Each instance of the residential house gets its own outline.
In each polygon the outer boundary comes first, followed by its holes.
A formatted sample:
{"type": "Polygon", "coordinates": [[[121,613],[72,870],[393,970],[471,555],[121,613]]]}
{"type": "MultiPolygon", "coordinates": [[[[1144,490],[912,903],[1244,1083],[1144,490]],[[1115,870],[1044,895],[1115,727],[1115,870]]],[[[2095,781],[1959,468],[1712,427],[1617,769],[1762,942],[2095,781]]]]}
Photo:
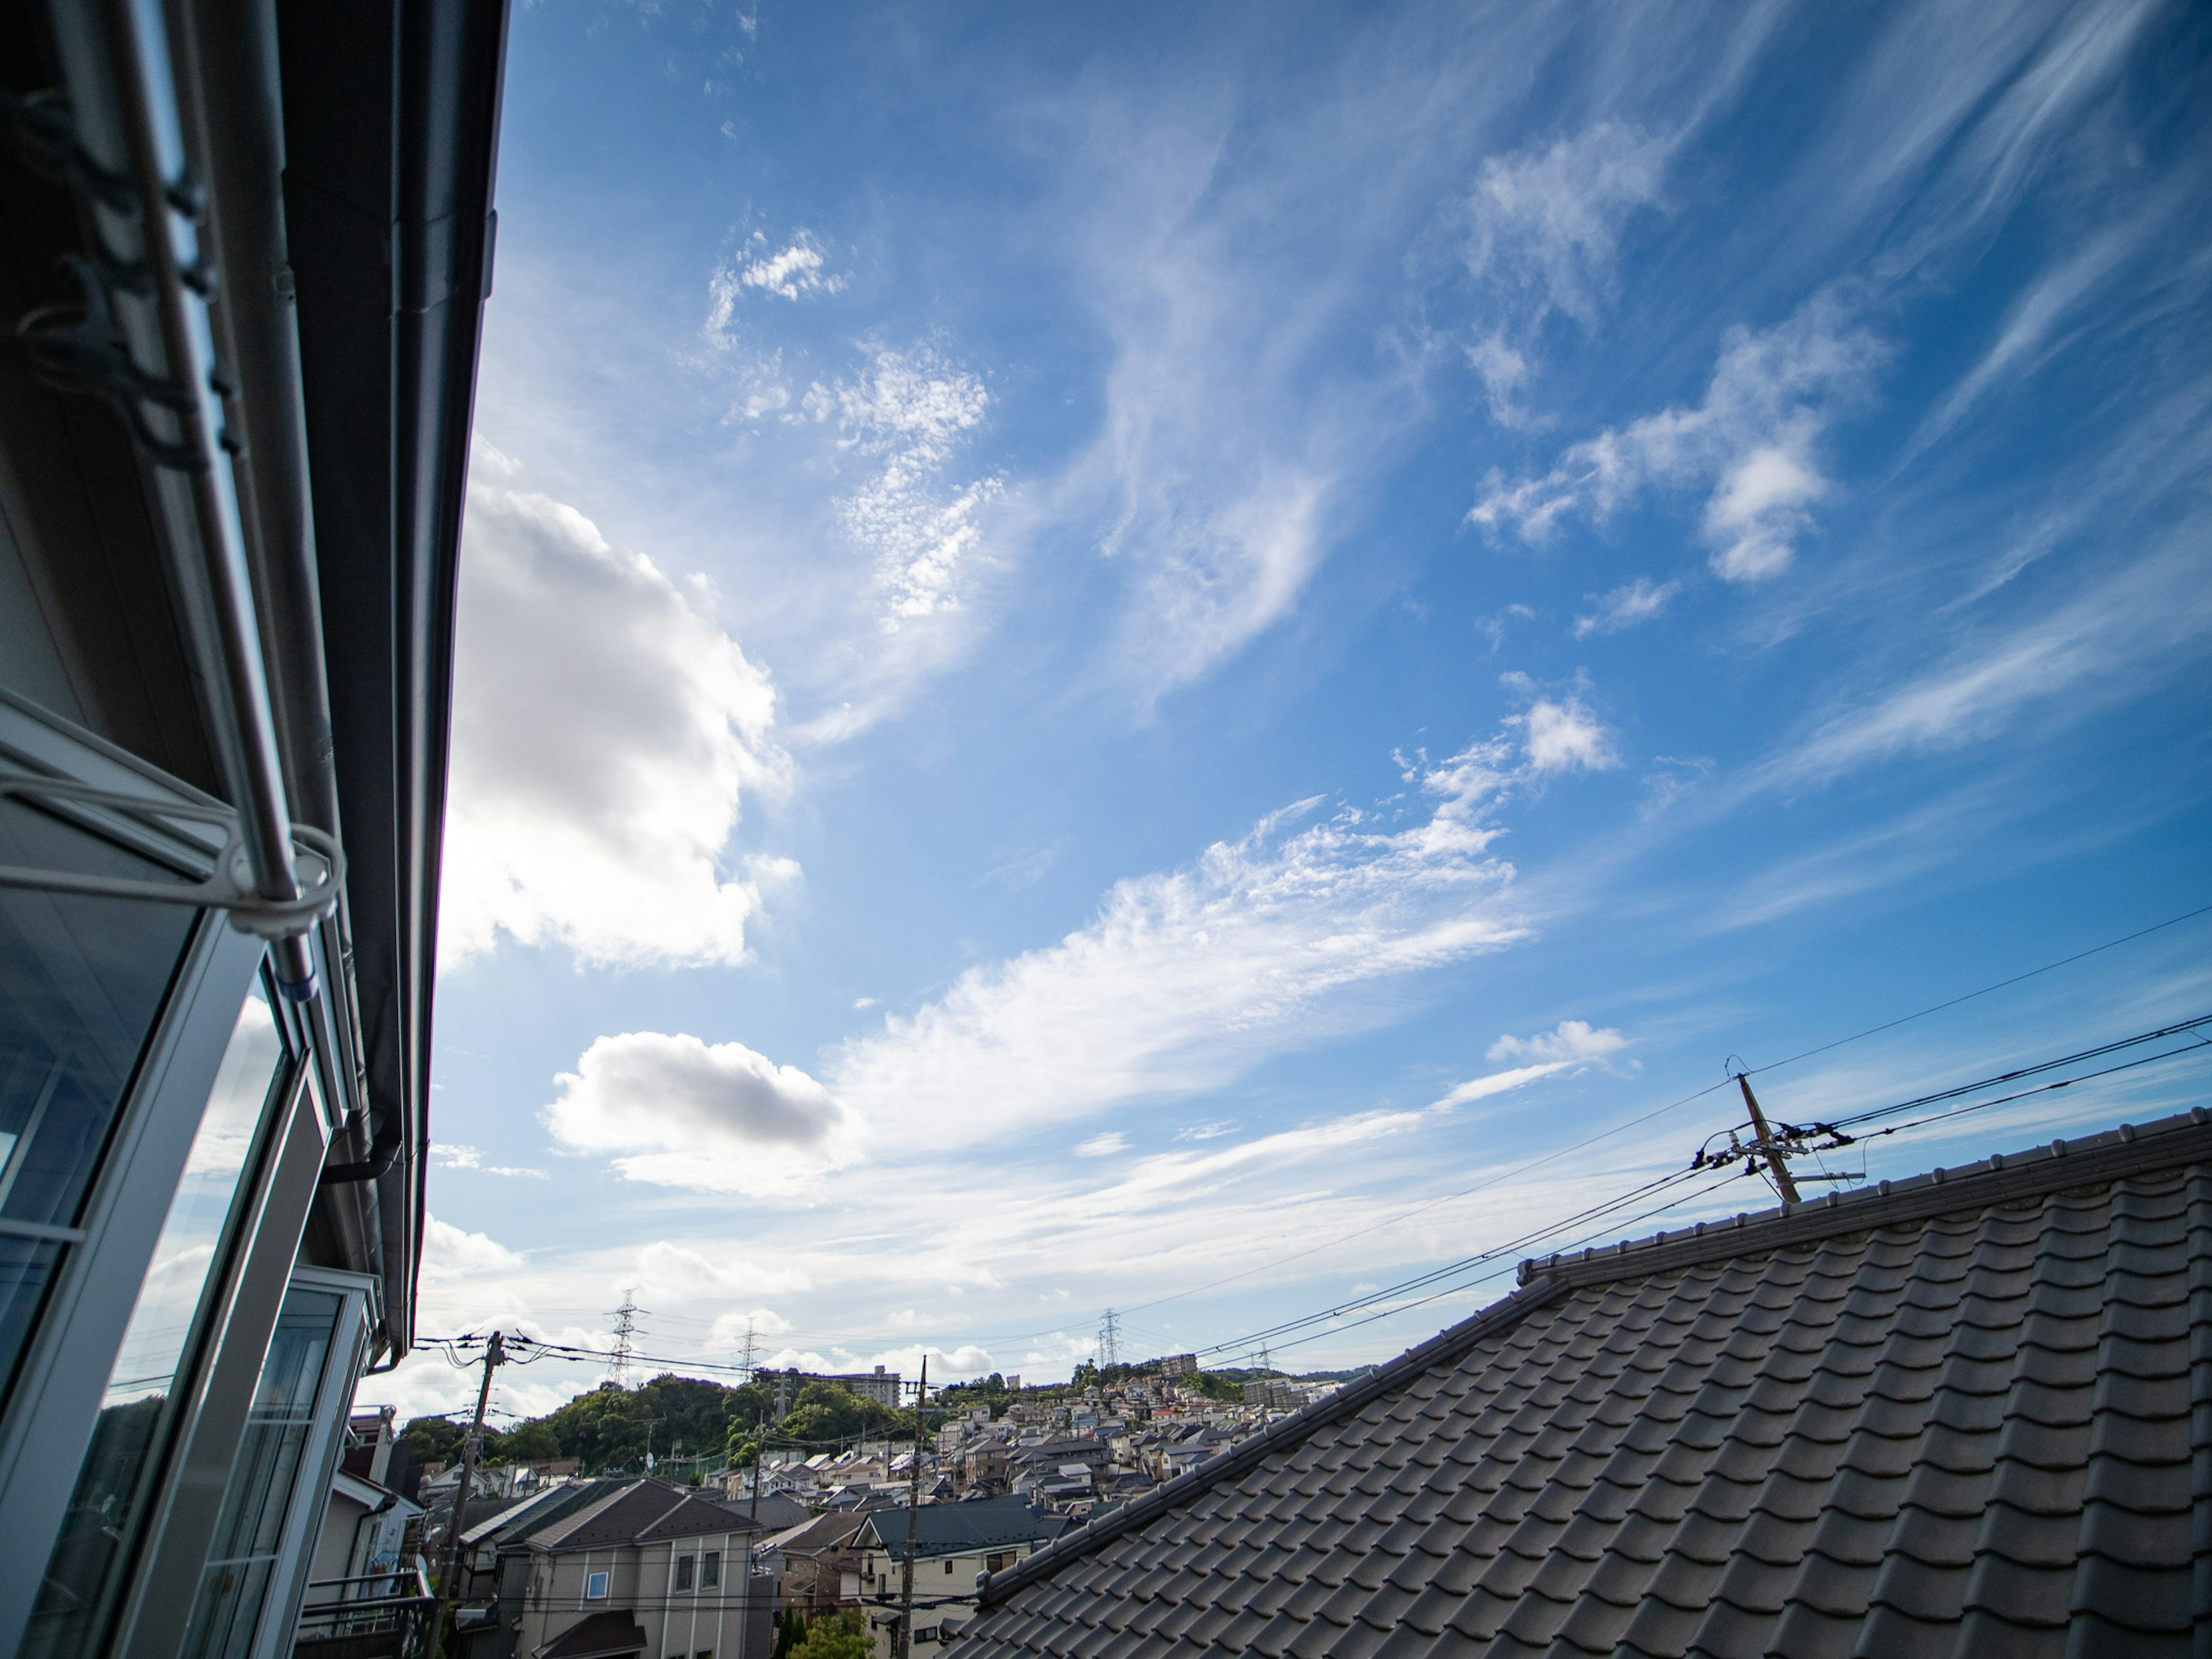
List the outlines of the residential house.
{"type": "Polygon", "coordinates": [[[889,1659],[901,1611],[909,1522],[913,1528],[915,1568],[913,1654],[933,1654],[963,1629],[975,1610],[977,1586],[985,1573],[1007,1571],[1047,1541],[1044,1518],[1021,1498],[1007,1497],[871,1512],[853,1541],[860,1559],[860,1593],[868,1612],[878,1659],[889,1659]]]}
{"type": "Polygon", "coordinates": [[[1511,1655],[2182,1656],[2201,1649],[2207,1626],[2205,1421],[2212,1381],[2212,1109],[2185,1115],[1524,1266],[1514,1294],[1193,1472],[991,1578],[963,1659],[1212,1652],[1471,1658],[1511,1655]]]}
{"type": "Polygon", "coordinates": [[[361,1375],[403,1358],[413,1343],[423,1238],[429,1058],[458,555],[482,309],[490,286],[493,162],[508,7],[505,0],[182,0],[131,6],[30,0],[1,8],[0,307],[11,349],[0,355],[0,1653],[39,1659],[178,1655],[269,1659],[289,1651],[361,1375]]]}
{"type": "Polygon", "coordinates": [[[579,1480],[547,1486],[520,1500],[503,1502],[495,1511],[470,1522],[464,1530],[455,1595],[454,1625],[467,1659],[510,1659],[514,1653],[533,1567],[527,1543],[532,1534],[627,1489],[633,1482],[628,1476],[595,1480],[579,1480]]]}
{"type": "Polygon", "coordinates": [[[808,1519],[771,1535],[759,1546],[758,1553],[764,1567],[778,1579],[780,1606],[799,1608],[808,1619],[860,1603],[860,1555],[854,1541],[866,1518],[860,1513],[834,1513],[808,1519]]]}
{"type": "Polygon", "coordinates": [[[399,1588],[392,1576],[401,1572],[403,1546],[410,1522],[422,1515],[422,1505],[404,1497],[398,1488],[406,1463],[405,1443],[393,1435],[393,1409],[388,1407],[349,1419],[346,1449],[332,1477],[331,1488],[311,1554],[306,1605],[375,1599],[392,1595],[399,1588]]]}
{"type": "Polygon", "coordinates": [[[745,1516],[721,1503],[658,1480],[630,1482],[527,1532],[521,1540],[529,1561],[513,1651],[538,1659],[765,1659],[773,1647],[774,1579],[750,1570],[750,1546],[763,1534],[745,1516]]]}

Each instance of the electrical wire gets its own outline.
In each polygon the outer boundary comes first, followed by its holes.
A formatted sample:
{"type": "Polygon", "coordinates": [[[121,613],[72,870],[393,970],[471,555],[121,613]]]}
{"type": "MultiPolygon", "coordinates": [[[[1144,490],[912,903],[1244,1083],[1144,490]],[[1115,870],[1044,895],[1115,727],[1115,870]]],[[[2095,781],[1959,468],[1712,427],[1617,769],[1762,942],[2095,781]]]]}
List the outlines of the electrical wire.
{"type": "MultiPolygon", "coordinates": [[[[1644,1125],[1730,1085],[1733,1075],[1666,1105],[1610,1127],[1582,1141],[1532,1160],[1458,1191],[1423,1202],[1380,1221],[1204,1284],[1115,1310],[1119,1317],[1210,1291],[1331,1250],[1339,1245],[1394,1226],[1434,1208],[1459,1200],[1644,1125]]],[[[2209,904],[1911,1013],[1757,1067],[1747,1068],[1744,1075],[1761,1075],[1944,1011],[2212,913],[2209,904]]],[[[1058,1328],[1018,1333],[986,1333],[971,1339],[978,1342],[1026,1340],[1055,1334],[1058,1328]]]]}

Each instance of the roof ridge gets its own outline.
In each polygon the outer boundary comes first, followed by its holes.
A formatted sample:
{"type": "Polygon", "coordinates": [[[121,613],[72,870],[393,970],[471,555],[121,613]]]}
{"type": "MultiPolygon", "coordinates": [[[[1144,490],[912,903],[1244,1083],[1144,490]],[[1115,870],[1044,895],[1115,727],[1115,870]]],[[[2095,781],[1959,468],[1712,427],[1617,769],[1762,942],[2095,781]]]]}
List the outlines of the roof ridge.
{"type": "Polygon", "coordinates": [[[2212,1153],[2212,1111],[2202,1106],[2144,1125],[2126,1124],[2078,1140],[2057,1138],[2050,1143],[1859,1189],[1737,1214],[1731,1221],[1697,1223],[1689,1227],[1519,1263],[1518,1281],[1522,1287],[1555,1276],[1577,1285],[1597,1284],[1771,1250],[1966,1209],[1984,1206],[2187,1164],[2212,1153]]]}
{"type": "Polygon", "coordinates": [[[1002,1572],[987,1575],[979,1592],[980,1605],[990,1607],[1020,1589],[1192,1498],[1399,1388],[1443,1359],[1449,1358],[1566,1295],[1571,1287],[1564,1279],[1550,1276],[1532,1287],[1520,1288],[1326,1397],[1301,1408],[1259,1433],[1145,1494],[1073,1530],[1002,1572]]]}

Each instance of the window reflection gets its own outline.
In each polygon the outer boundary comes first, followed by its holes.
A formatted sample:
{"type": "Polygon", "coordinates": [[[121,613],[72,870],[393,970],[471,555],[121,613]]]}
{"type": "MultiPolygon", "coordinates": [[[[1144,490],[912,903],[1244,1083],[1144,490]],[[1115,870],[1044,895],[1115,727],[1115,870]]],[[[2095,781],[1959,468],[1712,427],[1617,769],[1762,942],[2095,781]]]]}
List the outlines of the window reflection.
{"type": "Polygon", "coordinates": [[[249,1422],[233,1465],[200,1589],[179,1659],[245,1659],[283,1544],[284,1524],[313,1425],[313,1409],[344,1298],[334,1292],[295,1286],[288,1293],[255,1395],[249,1422]]]}
{"type": "Polygon", "coordinates": [[[22,1644],[21,1659],[76,1652],[90,1637],[115,1587],[111,1582],[135,1532],[177,1380],[264,1111],[283,1065],[283,1049],[270,1009],[258,993],[245,1000],[114,1364],[94,1432],[22,1644]]]}
{"type": "MultiPolygon", "coordinates": [[[[198,914],[185,907],[0,888],[0,1401],[4,1399],[65,1243],[54,1233],[75,1226],[117,1113],[198,914]]],[[[0,801],[0,863],[155,880],[179,878],[61,821],[14,801],[0,801]]]]}

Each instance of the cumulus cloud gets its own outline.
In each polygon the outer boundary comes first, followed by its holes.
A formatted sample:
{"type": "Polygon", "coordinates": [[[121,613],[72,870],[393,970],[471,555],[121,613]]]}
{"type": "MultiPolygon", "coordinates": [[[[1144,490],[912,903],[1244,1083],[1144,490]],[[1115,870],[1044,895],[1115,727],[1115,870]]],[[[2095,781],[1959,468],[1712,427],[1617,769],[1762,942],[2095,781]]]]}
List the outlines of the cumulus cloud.
{"type": "Polygon", "coordinates": [[[938,1378],[967,1377],[985,1375],[995,1368],[990,1352],[975,1344],[964,1344],[950,1350],[928,1344],[887,1350],[870,1357],[868,1366],[880,1365],[909,1380],[918,1377],[922,1357],[927,1355],[933,1387],[938,1378]]]}
{"type": "Polygon", "coordinates": [[[1532,544],[1548,538],[1563,519],[1580,513],[1601,520],[1650,489],[1707,489],[1700,527],[1714,571],[1726,580],[1747,582],[1778,574],[1792,562],[1796,544],[1811,526],[1811,511],[1834,487],[1820,468],[1819,450],[1832,422],[1862,394],[1884,350],[1873,335],[1852,323],[1833,295],[1821,295],[1774,329],[1759,333],[1738,325],[1727,334],[1704,401],[1693,408],[1673,407],[1570,447],[1547,472],[1510,481],[1494,472],[1468,520],[1493,532],[1509,524],[1532,544]]]}
{"type": "Polygon", "coordinates": [[[617,551],[584,515],[550,497],[488,482],[483,468],[471,485],[461,579],[449,806],[445,844],[440,945],[449,964],[488,953],[502,934],[525,945],[563,945],[587,964],[729,963],[744,958],[745,923],[759,907],[763,886],[796,876],[787,861],[760,860],[732,871],[725,855],[744,792],[782,789],[788,765],[773,735],[776,697],[769,680],[714,618],[703,584],[675,582],[647,555],[617,551]]]}
{"type": "Polygon", "coordinates": [[[1528,703],[1523,712],[1510,716],[1502,723],[1507,732],[1516,733],[1525,773],[1534,780],[1577,769],[1606,770],[1620,764],[1611,732],[1575,693],[1557,696],[1543,695],[1528,675],[1516,672],[1501,675],[1499,683],[1528,703]]]}
{"type": "Polygon", "coordinates": [[[763,1306],[739,1312],[727,1312],[717,1316],[711,1326],[708,1343],[709,1349],[726,1347],[742,1350],[749,1339],[787,1333],[794,1328],[789,1320],[774,1310],[763,1306]]]}
{"type": "Polygon", "coordinates": [[[848,1115],[819,1083],[796,1066],[781,1066],[734,1041],[710,1046],[694,1036],[641,1031],[599,1038],[580,1057],[576,1070],[555,1078],[560,1094],[542,1113],[546,1127],[561,1144],[578,1152],[615,1153],[614,1162],[630,1179],[708,1189],[763,1193],[788,1191],[854,1156],[848,1115]]]}
{"type": "Polygon", "coordinates": [[[1616,633],[1661,617],[1683,585],[1677,580],[1657,585],[1646,577],[1638,577],[1605,593],[1585,596],[1595,609],[1576,617],[1572,631],[1577,639],[1616,633]]]}
{"type": "Polygon", "coordinates": [[[1522,399],[1532,384],[1543,324],[1556,310],[1593,331],[1617,291],[1616,270],[1620,235],[1634,213],[1657,205],[1670,141],[1607,120],[1574,136],[1484,161],[1468,201],[1467,269],[1487,298],[1494,325],[1467,348],[1468,362],[1485,384],[1493,419],[1516,428],[1534,423],[1522,399]]]}
{"type": "Polygon", "coordinates": [[[425,1279],[467,1279],[520,1271],[524,1265],[523,1257],[482,1233],[470,1231],[426,1214],[422,1267],[425,1279]]]}
{"type": "Polygon", "coordinates": [[[991,1138],[1133,1103],[1184,1097],[1223,1085],[1262,1059],[1395,1016],[1390,988],[1418,974],[1528,937],[1507,901],[1511,868],[1492,854],[1494,809],[1512,793],[1574,769],[1614,764],[1607,737],[1578,701],[1541,699],[1498,732],[1438,762],[1420,756],[1403,763],[1418,804],[1389,820],[1348,805],[1322,816],[1319,798],[1293,804],[1179,869],[1127,878],[1108,891],[1091,921],[1054,945],[968,970],[938,1000],[835,1050],[824,1074],[838,1097],[883,1133],[927,1133],[939,1146],[991,1138]]]}

